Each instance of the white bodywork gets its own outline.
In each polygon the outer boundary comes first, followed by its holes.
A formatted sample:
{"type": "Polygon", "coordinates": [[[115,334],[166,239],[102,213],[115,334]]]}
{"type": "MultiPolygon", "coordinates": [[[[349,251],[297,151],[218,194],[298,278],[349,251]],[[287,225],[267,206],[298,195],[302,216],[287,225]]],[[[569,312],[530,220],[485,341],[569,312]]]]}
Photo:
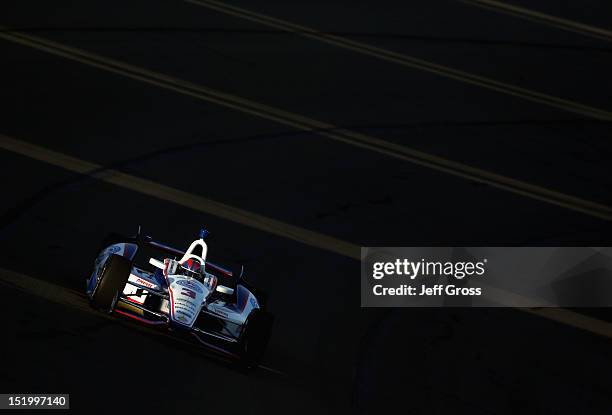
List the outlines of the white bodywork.
{"type": "Polygon", "coordinates": [[[210,292],[202,283],[193,278],[180,275],[167,276],[168,284],[168,290],[170,297],[170,318],[176,322],[191,327],[195,321],[201,310],[203,304],[210,292]]]}
{"type": "Polygon", "coordinates": [[[199,314],[204,303],[210,293],[210,288],[194,278],[175,274],[178,267],[188,259],[192,259],[200,263],[203,271],[208,248],[203,239],[199,239],[193,241],[183,256],[179,261],[168,259],[164,259],[164,272],[168,285],[168,292],[170,297],[169,314],[171,320],[186,326],[191,327],[199,314]],[[194,253],[198,247],[201,248],[201,256],[194,253]]]}
{"type": "MultiPolygon", "coordinates": [[[[160,288],[158,284],[153,283],[150,279],[150,274],[138,268],[134,267],[131,272],[128,281],[153,290],[159,290],[160,288]]],[[[129,296],[129,301],[142,305],[147,297],[149,291],[143,290],[141,295],[137,296],[136,294],[138,289],[134,286],[127,283],[123,291],[123,295],[129,296]]]]}
{"type": "Polygon", "coordinates": [[[203,239],[197,239],[199,240],[194,240],[183,256],[178,262],[182,263],[189,259],[195,259],[199,261],[203,265],[206,259],[208,249],[206,244],[203,239]],[[194,252],[197,247],[200,247],[202,250],[202,256],[195,255],[194,252]]]}

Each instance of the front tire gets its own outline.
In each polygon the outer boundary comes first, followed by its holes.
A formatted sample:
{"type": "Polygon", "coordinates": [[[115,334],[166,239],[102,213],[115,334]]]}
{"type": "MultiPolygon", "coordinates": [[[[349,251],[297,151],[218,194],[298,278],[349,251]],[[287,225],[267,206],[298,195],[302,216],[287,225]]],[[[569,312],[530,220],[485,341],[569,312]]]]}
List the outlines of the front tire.
{"type": "Polygon", "coordinates": [[[132,267],[131,261],[122,256],[112,254],[107,259],[101,269],[98,283],[93,293],[91,301],[91,305],[95,308],[110,312],[113,310],[119,295],[127,283],[132,267]]]}
{"type": "Polygon", "coordinates": [[[273,316],[269,313],[256,308],[251,313],[248,318],[239,341],[240,348],[239,352],[242,366],[249,368],[254,368],[260,363],[270,338],[273,322],[273,316]]]}

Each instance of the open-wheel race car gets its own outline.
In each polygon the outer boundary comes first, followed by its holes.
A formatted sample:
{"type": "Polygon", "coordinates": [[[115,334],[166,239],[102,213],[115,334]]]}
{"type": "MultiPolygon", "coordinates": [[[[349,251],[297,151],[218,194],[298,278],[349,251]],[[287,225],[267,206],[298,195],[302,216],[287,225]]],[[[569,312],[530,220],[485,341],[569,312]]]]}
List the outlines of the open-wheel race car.
{"type": "Polygon", "coordinates": [[[95,261],[93,272],[87,279],[86,292],[93,307],[102,311],[123,316],[147,325],[167,327],[171,332],[189,335],[208,348],[234,358],[247,367],[256,367],[262,358],[271,333],[273,318],[264,308],[262,294],[248,284],[243,277],[243,268],[238,275],[226,268],[207,261],[208,246],[204,240],[209,233],[202,229],[198,239],[194,240],[185,252],[155,241],[141,234],[140,229],[135,237],[124,237],[114,234],[107,237],[95,261]]]}

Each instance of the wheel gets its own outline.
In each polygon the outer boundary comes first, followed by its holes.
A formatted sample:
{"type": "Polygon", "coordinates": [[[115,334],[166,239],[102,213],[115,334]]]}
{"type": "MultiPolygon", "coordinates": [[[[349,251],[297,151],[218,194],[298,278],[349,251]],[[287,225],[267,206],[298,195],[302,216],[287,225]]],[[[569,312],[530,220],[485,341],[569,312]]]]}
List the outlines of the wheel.
{"type": "Polygon", "coordinates": [[[239,341],[240,350],[239,352],[241,363],[244,367],[252,368],[258,365],[262,358],[269,340],[273,323],[273,316],[269,313],[256,308],[251,313],[247,319],[246,323],[239,341]]]}
{"type": "Polygon", "coordinates": [[[99,281],[92,296],[91,303],[94,308],[100,309],[109,312],[113,310],[119,294],[123,289],[128,280],[132,266],[131,261],[119,255],[113,254],[109,256],[100,270],[99,281]]]}

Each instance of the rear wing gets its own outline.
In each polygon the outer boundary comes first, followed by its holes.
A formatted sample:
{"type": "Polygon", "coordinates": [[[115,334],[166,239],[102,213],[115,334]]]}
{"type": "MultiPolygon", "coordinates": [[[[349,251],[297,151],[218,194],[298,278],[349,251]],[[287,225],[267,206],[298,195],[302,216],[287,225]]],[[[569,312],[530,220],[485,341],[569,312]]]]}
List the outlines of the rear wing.
{"type": "MultiPolygon", "coordinates": [[[[150,236],[141,236],[140,240],[144,244],[179,257],[183,256],[185,252],[153,240],[150,236]]],[[[226,277],[233,277],[233,272],[219,265],[213,263],[209,261],[205,261],[205,271],[209,269],[226,277]]]]}

